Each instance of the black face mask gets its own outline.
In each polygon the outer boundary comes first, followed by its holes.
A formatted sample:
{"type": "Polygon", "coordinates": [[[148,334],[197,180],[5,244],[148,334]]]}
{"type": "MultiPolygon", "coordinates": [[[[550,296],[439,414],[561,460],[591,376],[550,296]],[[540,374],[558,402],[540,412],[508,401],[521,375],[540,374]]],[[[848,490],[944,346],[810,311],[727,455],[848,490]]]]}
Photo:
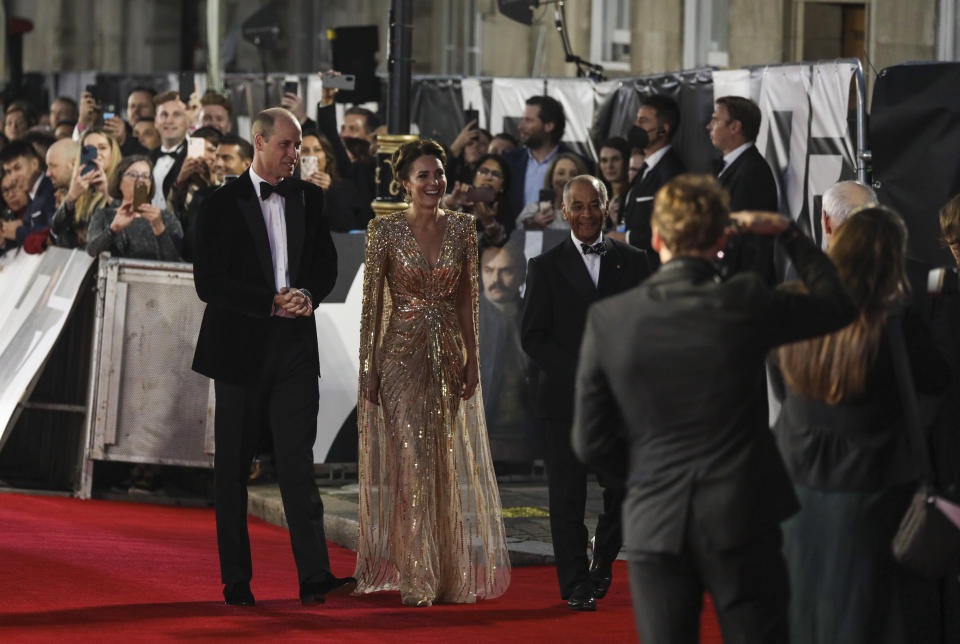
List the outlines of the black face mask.
{"type": "Polygon", "coordinates": [[[649,144],[649,134],[644,128],[638,125],[633,125],[628,132],[627,137],[628,142],[632,148],[645,149],[649,144]]]}

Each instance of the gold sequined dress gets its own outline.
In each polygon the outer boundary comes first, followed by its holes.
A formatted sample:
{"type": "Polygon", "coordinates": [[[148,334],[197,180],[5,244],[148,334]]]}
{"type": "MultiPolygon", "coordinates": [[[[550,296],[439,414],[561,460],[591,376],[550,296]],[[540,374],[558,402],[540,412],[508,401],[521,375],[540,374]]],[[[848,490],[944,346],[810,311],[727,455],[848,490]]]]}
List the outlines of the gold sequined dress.
{"type": "Polygon", "coordinates": [[[469,400],[459,398],[465,350],[455,307],[460,279],[470,280],[475,342],[477,325],[477,237],[473,216],[447,211],[447,224],[436,266],[430,266],[402,212],[371,220],[367,233],[361,332],[358,413],[359,445],[359,540],[356,570],[357,593],[399,589],[404,604],[428,605],[434,602],[466,603],[503,594],[509,584],[510,572],[499,495],[491,458],[479,385],[469,400]],[[375,346],[380,375],[379,405],[370,404],[364,396],[375,346]]]}

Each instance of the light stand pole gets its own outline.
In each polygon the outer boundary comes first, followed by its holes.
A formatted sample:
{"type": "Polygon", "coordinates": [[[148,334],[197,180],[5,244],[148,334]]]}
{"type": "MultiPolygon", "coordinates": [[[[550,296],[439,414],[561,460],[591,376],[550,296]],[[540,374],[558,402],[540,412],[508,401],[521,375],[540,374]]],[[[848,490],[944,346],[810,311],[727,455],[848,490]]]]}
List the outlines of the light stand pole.
{"type": "Polygon", "coordinates": [[[388,64],[389,84],[387,114],[388,134],[378,137],[377,144],[377,197],[372,206],[376,215],[390,214],[408,206],[395,191],[391,191],[392,175],[390,160],[394,152],[405,143],[417,140],[418,136],[409,134],[410,126],[410,102],[412,54],[412,0],[392,0],[390,15],[390,33],[388,53],[388,64]]]}

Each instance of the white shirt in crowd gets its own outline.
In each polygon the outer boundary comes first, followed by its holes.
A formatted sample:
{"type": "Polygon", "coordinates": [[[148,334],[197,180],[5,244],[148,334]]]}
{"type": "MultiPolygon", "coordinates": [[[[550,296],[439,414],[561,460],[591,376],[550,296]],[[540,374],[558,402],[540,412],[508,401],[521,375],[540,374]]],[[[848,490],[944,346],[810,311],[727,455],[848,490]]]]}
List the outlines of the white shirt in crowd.
{"type": "MultiPolygon", "coordinates": [[[[571,238],[575,247],[580,254],[584,262],[586,268],[595,287],[598,285],[599,275],[601,263],[601,255],[595,253],[585,254],[582,247],[582,243],[571,230],[571,238]]],[[[602,232],[594,241],[586,245],[592,246],[603,240],[602,232]]]]}

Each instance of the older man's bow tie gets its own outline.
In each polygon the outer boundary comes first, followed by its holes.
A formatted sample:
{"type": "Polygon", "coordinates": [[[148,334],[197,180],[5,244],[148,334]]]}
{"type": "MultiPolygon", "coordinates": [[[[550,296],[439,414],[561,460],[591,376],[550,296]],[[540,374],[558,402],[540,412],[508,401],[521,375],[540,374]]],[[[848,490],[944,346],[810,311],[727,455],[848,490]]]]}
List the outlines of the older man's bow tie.
{"type": "Polygon", "coordinates": [[[606,254],[607,250],[602,240],[594,244],[590,245],[583,243],[580,244],[584,255],[596,254],[602,257],[606,254]]]}
{"type": "Polygon", "coordinates": [[[260,182],[260,196],[262,200],[267,200],[274,192],[283,197],[289,197],[295,189],[295,182],[287,180],[280,182],[275,186],[263,181],[260,182]]]}

